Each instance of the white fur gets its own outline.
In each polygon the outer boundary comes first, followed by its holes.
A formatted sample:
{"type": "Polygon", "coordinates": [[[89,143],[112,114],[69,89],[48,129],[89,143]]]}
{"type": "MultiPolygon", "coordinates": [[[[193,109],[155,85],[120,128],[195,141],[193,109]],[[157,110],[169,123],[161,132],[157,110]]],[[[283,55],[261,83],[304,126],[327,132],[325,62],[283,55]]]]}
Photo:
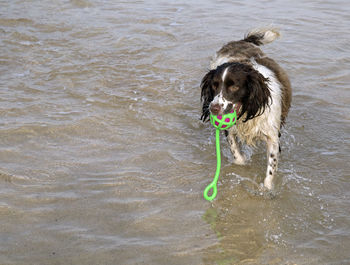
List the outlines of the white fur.
{"type": "MultiPolygon", "coordinates": [[[[217,104],[221,106],[224,111],[228,106],[228,105],[233,103],[232,102],[224,98],[223,95],[222,91],[220,91],[220,93],[214,97],[213,102],[212,100],[211,104],[217,104]]],[[[224,71],[221,78],[222,78],[223,83],[225,80],[225,78],[227,74],[229,66],[224,71]]]]}
{"type": "Polygon", "coordinates": [[[222,91],[217,95],[216,95],[211,103],[212,104],[219,104],[222,108],[224,110],[227,108],[228,104],[233,103],[230,101],[226,100],[223,96],[222,91]]]}
{"type": "Polygon", "coordinates": [[[227,57],[225,56],[221,57],[217,57],[217,53],[212,59],[210,64],[210,68],[211,70],[215,69],[219,66],[225,63],[230,62],[238,62],[244,59],[243,57],[227,57]]]}
{"type": "MultiPolygon", "coordinates": [[[[242,154],[237,139],[248,145],[255,146],[258,141],[262,141],[266,142],[267,148],[267,165],[266,176],[264,180],[264,187],[268,189],[273,189],[273,179],[277,170],[279,150],[279,132],[281,125],[282,103],[282,89],[287,89],[279,81],[275,73],[269,68],[260,64],[253,58],[247,57],[245,52],[238,52],[235,54],[224,52],[219,51],[212,60],[210,66],[212,70],[227,62],[237,62],[250,65],[268,80],[267,86],[269,87],[271,97],[268,103],[263,114],[248,120],[247,122],[243,122],[246,118],[246,113],[237,121],[236,126],[231,127],[228,131],[228,140],[235,164],[245,164],[245,156],[242,154]]],[[[258,42],[249,41],[253,47],[269,43],[273,41],[280,36],[278,30],[270,27],[268,28],[256,29],[248,33],[246,37],[254,36],[258,37],[258,42]]],[[[223,96],[222,92],[215,97],[211,103],[219,104],[225,109],[229,103],[223,96]]],[[[265,56],[262,52],[260,54],[258,49],[256,54],[248,52],[257,58],[265,56]]],[[[228,68],[226,68],[222,76],[222,80],[225,80],[228,68]]]]}
{"type": "Polygon", "coordinates": [[[215,69],[219,66],[223,64],[228,62],[229,60],[229,58],[227,57],[217,57],[217,54],[215,54],[215,55],[212,59],[211,63],[210,64],[210,68],[211,70],[215,69]]]}
{"type": "Polygon", "coordinates": [[[263,140],[265,141],[269,138],[273,138],[278,137],[278,134],[281,122],[280,118],[281,116],[281,86],[276,77],[274,73],[268,68],[257,63],[252,59],[251,61],[254,68],[262,74],[266,78],[270,81],[268,85],[270,89],[271,95],[271,99],[269,103],[269,107],[266,108],[264,113],[261,115],[244,123],[243,124],[244,116],[237,121],[237,126],[232,127],[236,132],[237,134],[246,144],[254,146],[257,140],[263,140]]]}
{"type": "Polygon", "coordinates": [[[250,31],[247,35],[247,37],[248,37],[252,35],[260,35],[264,36],[260,40],[262,44],[267,44],[271,42],[272,42],[279,37],[280,37],[280,34],[278,30],[274,28],[270,27],[272,28],[261,28],[250,31]]]}
{"type": "MultiPolygon", "coordinates": [[[[228,139],[235,163],[241,165],[245,164],[245,156],[241,153],[236,137],[238,137],[242,142],[252,146],[256,145],[257,141],[265,141],[267,144],[267,165],[266,176],[264,182],[264,187],[270,190],[273,188],[273,180],[278,164],[279,143],[279,139],[278,135],[281,123],[282,99],[282,90],[281,85],[273,71],[266,67],[259,64],[252,58],[250,61],[252,66],[256,70],[269,80],[268,86],[270,90],[271,96],[268,107],[266,107],[265,112],[261,115],[245,122],[245,115],[238,120],[236,126],[230,127],[228,135],[228,139]],[[271,157],[272,154],[275,157],[271,157]]],[[[221,104],[225,109],[229,103],[223,96],[222,92],[216,96],[212,102],[221,104]]],[[[220,57],[211,65],[216,65],[221,62],[231,62],[231,57],[220,57]]],[[[226,68],[222,77],[224,81],[228,70],[226,68]]]]}
{"type": "Polygon", "coordinates": [[[227,72],[229,68],[230,67],[226,67],[226,70],[225,68],[224,72],[222,76],[222,80],[224,83],[225,80],[226,74],[227,76],[227,72]]]}
{"type": "MultiPolygon", "coordinates": [[[[266,107],[265,112],[261,115],[244,123],[245,117],[241,117],[237,122],[230,130],[234,130],[234,133],[244,142],[249,145],[255,146],[257,141],[261,140],[265,141],[269,138],[277,138],[281,123],[281,113],[282,109],[281,102],[282,92],[281,85],[277,79],[273,71],[266,67],[259,64],[252,58],[251,63],[254,69],[261,73],[264,77],[269,79],[268,87],[269,87],[271,94],[271,98],[269,103],[269,107],[266,107]]],[[[212,103],[219,104],[225,109],[230,102],[223,98],[222,91],[213,99],[212,103]]],[[[224,61],[227,62],[231,62],[231,57],[221,57],[212,62],[216,65],[224,61]]],[[[222,75],[223,81],[227,73],[227,67],[222,75]]]]}

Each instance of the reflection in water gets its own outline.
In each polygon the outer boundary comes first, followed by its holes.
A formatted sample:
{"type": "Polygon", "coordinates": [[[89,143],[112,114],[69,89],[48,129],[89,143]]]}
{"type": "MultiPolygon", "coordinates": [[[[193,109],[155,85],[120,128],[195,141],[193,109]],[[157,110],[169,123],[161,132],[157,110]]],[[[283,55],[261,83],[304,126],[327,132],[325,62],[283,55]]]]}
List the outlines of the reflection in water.
{"type": "Polygon", "coordinates": [[[239,216],[231,214],[228,220],[227,215],[227,211],[220,214],[219,215],[216,209],[212,208],[205,213],[204,218],[211,226],[211,229],[215,232],[220,244],[211,247],[207,249],[207,257],[203,259],[205,264],[236,264],[240,262],[255,261],[256,263],[256,259],[261,253],[260,249],[262,248],[263,234],[256,234],[255,229],[249,228],[247,226],[246,220],[242,220],[239,216]]]}

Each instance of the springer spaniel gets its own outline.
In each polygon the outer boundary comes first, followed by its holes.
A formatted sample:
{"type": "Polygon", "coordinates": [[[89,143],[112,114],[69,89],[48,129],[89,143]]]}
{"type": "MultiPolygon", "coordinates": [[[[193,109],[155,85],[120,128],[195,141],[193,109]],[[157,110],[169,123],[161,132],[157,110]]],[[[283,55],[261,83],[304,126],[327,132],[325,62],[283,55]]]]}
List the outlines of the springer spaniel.
{"type": "Polygon", "coordinates": [[[279,144],[280,130],[284,123],[290,107],[292,95],[290,82],[286,73],[274,60],[266,56],[258,46],[272,42],[280,35],[276,29],[256,29],[247,34],[243,40],[230,42],[222,47],[216,54],[211,63],[211,69],[204,77],[201,82],[201,99],[203,103],[201,120],[208,121],[210,112],[214,115],[225,114],[235,108],[238,116],[236,124],[225,132],[235,163],[243,165],[246,159],[239,148],[238,139],[243,143],[254,147],[257,141],[265,141],[267,145],[267,169],[264,181],[264,187],[270,191],[273,187],[273,179],[277,169],[280,148],[279,144]]]}

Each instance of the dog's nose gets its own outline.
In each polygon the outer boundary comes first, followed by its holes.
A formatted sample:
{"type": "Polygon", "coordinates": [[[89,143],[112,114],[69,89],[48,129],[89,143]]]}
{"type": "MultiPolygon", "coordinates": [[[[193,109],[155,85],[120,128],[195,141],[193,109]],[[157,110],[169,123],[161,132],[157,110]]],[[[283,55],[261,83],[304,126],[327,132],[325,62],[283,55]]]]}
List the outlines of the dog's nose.
{"type": "Polygon", "coordinates": [[[220,104],[211,104],[210,107],[210,111],[213,115],[217,115],[221,112],[221,108],[220,104]]]}

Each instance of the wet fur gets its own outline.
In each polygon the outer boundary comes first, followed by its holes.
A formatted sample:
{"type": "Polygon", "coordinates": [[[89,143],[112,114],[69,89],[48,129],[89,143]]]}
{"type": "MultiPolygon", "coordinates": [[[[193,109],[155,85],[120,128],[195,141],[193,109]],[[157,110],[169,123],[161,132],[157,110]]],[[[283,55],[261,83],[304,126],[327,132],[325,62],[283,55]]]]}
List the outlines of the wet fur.
{"type": "Polygon", "coordinates": [[[206,122],[210,114],[210,107],[214,104],[212,103],[220,88],[221,95],[230,102],[241,104],[241,110],[236,125],[228,130],[227,137],[236,164],[245,164],[245,157],[241,152],[237,143],[238,138],[242,142],[254,147],[258,141],[263,141],[267,143],[267,149],[268,163],[264,185],[268,190],[273,187],[273,178],[277,169],[279,149],[279,143],[280,129],[285,122],[291,103],[291,86],[287,75],[283,69],[272,59],[266,56],[258,46],[264,44],[271,42],[280,35],[275,29],[258,29],[249,33],[243,40],[230,42],[222,47],[216,54],[211,63],[211,69],[203,78],[201,84],[202,115],[201,119],[206,122]],[[238,87],[230,90],[229,87],[232,82],[238,87]],[[222,80],[219,85],[216,83],[220,82],[220,76],[222,80]]]}

